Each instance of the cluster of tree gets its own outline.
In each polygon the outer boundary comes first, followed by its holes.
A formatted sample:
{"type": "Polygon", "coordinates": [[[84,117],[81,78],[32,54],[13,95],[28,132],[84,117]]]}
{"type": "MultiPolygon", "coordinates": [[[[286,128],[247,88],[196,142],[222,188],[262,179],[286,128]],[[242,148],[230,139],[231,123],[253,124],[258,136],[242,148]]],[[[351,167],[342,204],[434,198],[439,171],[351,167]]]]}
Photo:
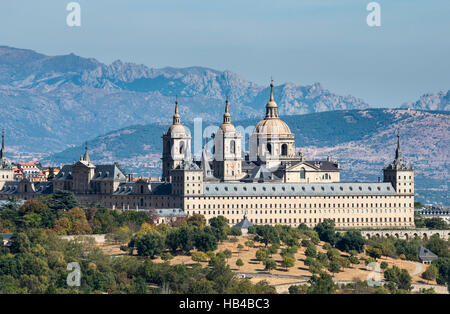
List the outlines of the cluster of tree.
{"type": "Polygon", "coordinates": [[[142,227],[131,239],[127,247],[123,246],[122,249],[127,251],[133,255],[135,248],[138,256],[147,256],[154,258],[159,255],[170,252],[175,255],[178,252],[185,254],[194,249],[203,252],[215,251],[218,247],[218,243],[224,241],[231,235],[241,235],[241,231],[230,227],[226,218],[222,216],[214,217],[209,220],[208,226],[203,215],[195,214],[185,219],[179,220],[172,226],[163,225],[153,226],[150,225],[142,227]]]}
{"type": "Polygon", "coordinates": [[[437,230],[445,230],[450,229],[450,225],[441,218],[437,217],[430,218],[426,218],[422,217],[419,213],[415,212],[414,217],[415,226],[418,228],[425,228],[437,230]]]}
{"type": "Polygon", "coordinates": [[[350,230],[344,233],[336,232],[335,226],[335,222],[330,219],[325,219],[324,221],[317,224],[314,228],[318,235],[321,241],[327,242],[332,246],[342,251],[348,252],[352,251],[363,252],[365,243],[365,240],[361,234],[361,232],[357,230],[350,230]]]}
{"type": "Polygon", "coordinates": [[[401,269],[395,265],[391,267],[393,268],[389,268],[384,271],[384,277],[387,282],[383,286],[393,293],[408,293],[412,290],[411,281],[411,277],[409,273],[406,269],[401,269]]]}
{"type": "Polygon", "coordinates": [[[20,206],[17,200],[11,199],[0,211],[0,233],[16,233],[25,231],[31,229],[43,229],[47,232],[62,235],[97,234],[113,232],[125,227],[134,233],[145,222],[150,223],[152,219],[147,213],[143,212],[131,211],[121,212],[116,210],[112,210],[98,204],[91,204],[90,206],[82,207],[71,191],[56,191],[53,194],[35,199],[28,200],[20,206]]]}
{"type": "Polygon", "coordinates": [[[298,250],[300,245],[300,240],[318,244],[320,240],[316,232],[303,224],[295,228],[289,226],[281,225],[272,226],[268,225],[258,225],[250,227],[248,232],[255,235],[253,241],[247,241],[246,245],[250,247],[254,246],[254,241],[259,242],[264,244],[264,246],[258,249],[255,254],[256,259],[262,262],[265,267],[265,270],[270,271],[276,269],[278,265],[272,257],[273,254],[277,254],[279,252],[282,258],[280,266],[287,270],[287,269],[295,266],[295,254],[298,250]],[[281,249],[281,245],[286,246],[281,249]]]}
{"type": "Polygon", "coordinates": [[[448,243],[437,235],[433,235],[428,239],[412,238],[414,239],[400,239],[393,237],[372,238],[367,241],[366,250],[367,254],[375,259],[385,256],[393,258],[399,258],[414,261],[419,261],[418,251],[421,244],[440,257],[450,257],[450,253],[448,247],[448,243]]]}
{"type": "Polygon", "coordinates": [[[213,258],[209,267],[177,265],[171,265],[167,263],[154,263],[148,258],[137,258],[126,255],[113,258],[105,255],[92,240],[84,239],[78,239],[74,241],[61,240],[58,236],[40,229],[31,229],[25,232],[20,232],[13,236],[8,246],[0,246],[0,293],[140,293],[241,293],[252,294],[275,293],[274,289],[265,282],[253,284],[248,280],[237,279],[223,258],[213,258]],[[78,262],[80,273],[80,286],[67,285],[67,278],[72,278],[74,269],[68,269],[68,263],[78,262]]]}
{"type": "Polygon", "coordinates": [[[331,276],[325,272],[321,272],[319,276],[313,275],[309,281],[309,285],[293,285],[289,287],[289,293],[292,294],[330,294],[336,291],[338,287],[333,281],[331,276]]]}

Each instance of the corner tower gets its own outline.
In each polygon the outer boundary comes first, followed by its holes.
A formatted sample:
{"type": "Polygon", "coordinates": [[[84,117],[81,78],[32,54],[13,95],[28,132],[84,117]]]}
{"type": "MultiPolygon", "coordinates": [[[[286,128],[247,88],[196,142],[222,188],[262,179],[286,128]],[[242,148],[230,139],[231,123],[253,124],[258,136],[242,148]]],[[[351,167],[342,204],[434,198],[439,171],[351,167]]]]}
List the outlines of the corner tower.
{"type": "Polygon", "coordinates": [[[403,159],[400,144],[400,136],[397,132],[397,147],[395,153],[395,158],[393,162],[383,169],[383,182],[391,182],[394,188],[398,194],[403,194],[414,195],[414,170],[412,166],[406,163],[403,159]]]}
{"type": "Polygon", "coordinates": [[[190,155],[191,139],[190,135],[185,128],[180,122],[180,117],[179,113],[178,102],[176,98],[175,105],[175,111],[173,115],[173,122],[168,131],[162,136],[163,142],[162,168],[163,170],[162,177],[162,181],[169,182],[171,181],[170,172],[182,163],[186,155],[190,155]]]}

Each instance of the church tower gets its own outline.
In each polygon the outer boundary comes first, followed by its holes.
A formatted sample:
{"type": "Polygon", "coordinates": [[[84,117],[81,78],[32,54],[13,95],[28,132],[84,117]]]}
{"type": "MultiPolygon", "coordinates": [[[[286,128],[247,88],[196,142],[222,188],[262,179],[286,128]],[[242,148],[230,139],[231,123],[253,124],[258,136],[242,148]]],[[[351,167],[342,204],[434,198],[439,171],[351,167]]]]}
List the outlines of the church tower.
{"type": "Polygon", "coordinates": [[[178,102],[176,98],[175,105],[175,111],[173,117],[173,122],[169,129],[167,133],[162,136],[163,142],[162,169],[163,167],[162,181],[169,182],[171,181],[170,172],[182,163],[186,156],[190,157],[191,137],[185,128],[180,122],[180,117],[179,113],[178,102]]]}
{"type": "Polygon", "coordinates": [[[73,185],[73,190],[75,193],[84,194],[89,193],[91,189],[91,182],[94,176],[95,172],[95,164],[91,163],[88,151],[88,146],[86,141],[85,146],[85,150],[84,155],[81,156],[79,161],[75,163],[72,167],[73,185]]]}
{"type": "Polygon", "coordinates": [[[408,164],[403,160],[402,154],[400,146],[400,136],[397,132],[397,147],[395,153],[395,158],[393,162],[383,169],[383,182],[391,182],[394,188],[398,194],[414,195],[414,169],[408,164]]]}
{"type": "Polygon", "coordinates": [[[231,116],[229,112],[229,104],[228,99],[226,101],[225,112],[223,116],[223,122],[214,136],[214,176],[224,181],[233,181],[241,179],[243,177],[242,170],[242,162],[241,135],[236,130],[231,121],[231,116]]]}
{"type": "Polygon", "coordinates": [[[0,189],[2,189],[6,181],[13,181],[14,177],[14,172],[10,161],[6,158],[5,149],[5,141],[4,130],[2,130],[2,140],[0,152],[0,189]]]}

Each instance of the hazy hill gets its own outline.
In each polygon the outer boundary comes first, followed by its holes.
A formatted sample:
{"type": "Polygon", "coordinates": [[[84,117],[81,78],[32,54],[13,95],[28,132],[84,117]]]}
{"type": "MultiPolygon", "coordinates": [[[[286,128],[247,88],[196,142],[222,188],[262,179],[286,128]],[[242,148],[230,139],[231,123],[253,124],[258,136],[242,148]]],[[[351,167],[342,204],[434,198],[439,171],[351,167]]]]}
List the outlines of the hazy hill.
{"type": "MultiPolygon", "coordinates": [[[[376,181],[378,177],[382,177],[382,167],[393,161],[396,141],[396,131],[400,128],[402,150],[407,161],[412,163],[416,170],[416,185],[418,199],[428,202],[435,200],[448,204],[449,153],[450,147],[450,112],[433,112],[410,110],[366,109],[368,110],[344,110],[283,117],[296,135],[296,147],[300,147],[307,157],[313,159],[320,159],[328,156],[339,161],[344,170],[342,174],[343,180],[376,181]]],[[[126,170],[137,174],[159,176],[160,172],[161,134],[167,130],[168,125],[149,124],[124,128],[93,139],[89,143],[91,158],[100,163],[119,161],[126,170]]],[[[79,158],[83,151],[82,146],[78,146],[50,156],[52,163],[70,163],[79,158]]],[[[237,121],[233,120],[235,126],[254,126],[260,119],[253,119],[237,121]]],[[[220,124],[217,118],[215,123],[203,122],[203,127],[220,124]]],[[[192,133],[194,129],[192,124],[187,124],[192,133]]]]}
{"type": "MultiPolygon", "coordinates": [[[[261,86],[246,80],[235,73],[200,67],[155,69],[142,65],[127,63],[118,60],[109,65],[104,64],[92,58],[84,58],[73,54],[58,56],[49,56],[29,50],[0,46],[0,126],[6,129],[10,145],[8,149],[13,151],[42,152],[61,150],[86,139],[131,125],[154,123],[170,123],[175,95],[179,95],[180,111],[183,121],[191,121],[196,117],[213,120],[222,115],[226,95],[230,97],[230,109],[235,119],[258,117],[268,99],[269,91],[268,86],[261,86]]],[[[275,95],[282,114],[299,114],[332,110],[366,108],[367,104],[360,99],[350,96],[340,96],[332,93],[317,83],[307,86],[276,82],[275,95]]]]}
{"type": "Polygon", "coordinates": [[[421,109],[426,110],[431,110],[450,111],[450,90],[442,91],[438,93],[427,93],[420,97],[420,99],[415,102],[411,102],[403,104],[401,108],[421,109]]]}

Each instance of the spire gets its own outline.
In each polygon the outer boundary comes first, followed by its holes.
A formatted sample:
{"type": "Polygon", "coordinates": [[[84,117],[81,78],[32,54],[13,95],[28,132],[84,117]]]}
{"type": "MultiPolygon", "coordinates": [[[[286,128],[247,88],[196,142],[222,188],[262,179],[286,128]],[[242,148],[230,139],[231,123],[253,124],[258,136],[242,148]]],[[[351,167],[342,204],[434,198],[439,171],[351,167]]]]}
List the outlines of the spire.
{"type": "Polygon", "coordinates": [[[208,155],[208,138],[207,136],[206,141],[202,154],[201,165],[203,172],[203,176],[205,179],[208,178],[212,177],[212,173],[211,168],[209,164],[208,155]]]}
{"type": "Polygon", "coordinates": [[[174,126],[176,124],[180,124],[180,117],[178,109],[178,102],[177,97],[176,95],[175,107],[175,111],[173,117],[173,122],[174,126]]]}
{"type": "Polygon", "coordinates": [[[402,155],[400,145],[400,137],[399,130],[397,130],[397,146],[395,154],[395,158],[394,163],[398,164],[399,163],[402,161],[402,155]]]}
{"type": "Polygon", "coordinates": [[[271,79],[271,85],[270,83],[271,90],[270,97],[270,101],[274,101],[273,90],[274,85],[273,84],[273,79],[271,79]]]}
{"type": "Polygon", "coordinates": [[[270,99],[268,103],[266,105],[266,114],[265,119],[279,118],[278,113],[278,109],[277,104],[274,100],[273,89],[274,88],[273,79],[271,80],[270,89],[270,99]]]}
{"type": "Polygon", "coordinates": [[[229,112],[229,106],[228,95],[226,99],[226,103],[225,112],[223,118],[223,123],[230,123],[231,119],[230,118],[231,116],[229,112]]]}
{"type": "Polygon", "coordinates": [[[90,159],[88,151],[88,144],[86,140],[85,145],[85,152],[83,158],[84,161],[90,162],[90,159]]]}
{"type": "Polygon", "coordinates": [[[5,131],[3,128],[2,133],[2,143],[0,153],[0,159],[3,159],[5,156],[4,149],[5,151],[4,140],[5,131]]]}

